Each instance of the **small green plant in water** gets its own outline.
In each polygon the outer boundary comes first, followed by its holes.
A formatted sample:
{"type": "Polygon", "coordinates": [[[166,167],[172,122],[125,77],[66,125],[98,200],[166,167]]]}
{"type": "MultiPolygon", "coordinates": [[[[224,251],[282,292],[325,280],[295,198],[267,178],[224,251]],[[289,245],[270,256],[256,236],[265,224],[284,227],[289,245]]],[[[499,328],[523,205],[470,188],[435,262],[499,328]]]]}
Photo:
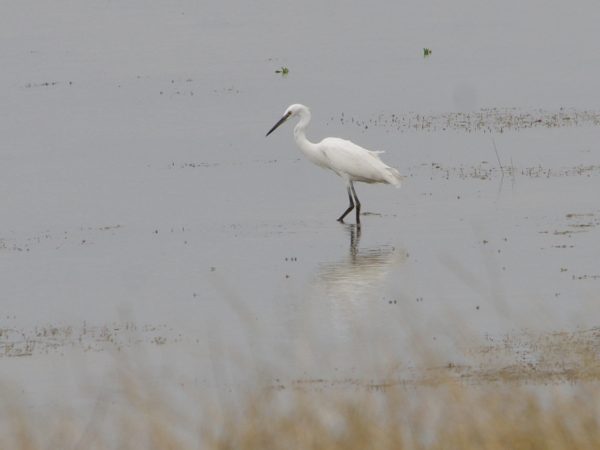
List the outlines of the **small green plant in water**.
{"type": "Polygon", "coordinates": [[[283,66],[281,68],[275,71],[275,73],[282,74],[280,75],[285,76],[289,74],[289,69],[287,67],[283,66]]]}
{"type": "Polygon", "coordinates": [[[427,48],[423,48],[423,53],[424,57],[427,57],[431,55],[432,51],[431,49],[427,48]]]}

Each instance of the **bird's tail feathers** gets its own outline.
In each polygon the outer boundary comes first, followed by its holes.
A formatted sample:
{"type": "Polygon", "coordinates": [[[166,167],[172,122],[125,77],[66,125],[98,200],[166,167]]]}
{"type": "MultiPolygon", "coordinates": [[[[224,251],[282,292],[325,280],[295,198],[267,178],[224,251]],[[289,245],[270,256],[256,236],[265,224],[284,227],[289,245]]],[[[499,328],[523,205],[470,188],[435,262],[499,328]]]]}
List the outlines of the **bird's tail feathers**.
{"type": "Polygon", "coordinates": [[[396,188],[400,188],[401,186],[401,182],[403,178],[401,174],[395,169],[391,167],[387,167],[385,172],[385,178],[388,183],[396,187],[396,188]]]}

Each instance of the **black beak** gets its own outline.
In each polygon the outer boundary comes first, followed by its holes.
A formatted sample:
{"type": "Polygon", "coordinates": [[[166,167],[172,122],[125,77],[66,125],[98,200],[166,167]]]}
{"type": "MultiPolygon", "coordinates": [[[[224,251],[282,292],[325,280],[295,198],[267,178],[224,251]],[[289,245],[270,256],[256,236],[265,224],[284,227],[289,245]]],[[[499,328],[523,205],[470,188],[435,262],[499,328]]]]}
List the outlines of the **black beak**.
{"type": "Polygon", "coordinates": [[[267,136],[268,136],[283,123],[290,117],[291,113],[291,112],[282,117],[268,132],[266,135],[267,136]]]}

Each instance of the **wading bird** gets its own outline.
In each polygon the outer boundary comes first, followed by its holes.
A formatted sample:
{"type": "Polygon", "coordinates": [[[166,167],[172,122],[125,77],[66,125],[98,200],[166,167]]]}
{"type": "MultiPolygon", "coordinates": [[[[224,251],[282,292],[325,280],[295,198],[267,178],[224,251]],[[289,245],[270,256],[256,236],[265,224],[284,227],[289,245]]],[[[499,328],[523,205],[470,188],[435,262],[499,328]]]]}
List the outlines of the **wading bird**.
{"type": "Polygon", "coordinates": [[[320,167],[332,170],[346,182],[350,205],[337,220],[343,223],[343,219],[356,207],[356,223],[360,226],[360,211],[361,205],[354,188],[353,182],[378,183],[388,183],[400,188],[402,177],[397,170],[386,165],[379,156],[380,151],[371,151],[363,148],[347,140],[332,137],[326,138],[318,143],[312,143],[306,137],[305,131],[311,119],[311,114],[309,108],[300,104],[292,104],[286,110],[283,116],[269,131],[266,136],[270,134],[282,124],[290,118],[298,116],[300,119],[294,129],[294,138],[302,153],[312,162],[320,167]]]}

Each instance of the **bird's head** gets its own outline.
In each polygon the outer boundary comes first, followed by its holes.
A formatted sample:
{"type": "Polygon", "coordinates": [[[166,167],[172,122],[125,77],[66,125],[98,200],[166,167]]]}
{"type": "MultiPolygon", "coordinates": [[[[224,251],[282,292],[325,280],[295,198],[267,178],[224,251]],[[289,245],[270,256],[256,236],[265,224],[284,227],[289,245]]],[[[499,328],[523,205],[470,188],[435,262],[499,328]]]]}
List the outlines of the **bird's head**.
{"type": "Polygon", "coordinates": [[[301,104],[291,104],[285,111],[283,115],[279,121],[269,130],[266,136],[270,135],[277,128],[291,117],[302,115],[309,114],[309,109],[305,106],[301,104]]]}

